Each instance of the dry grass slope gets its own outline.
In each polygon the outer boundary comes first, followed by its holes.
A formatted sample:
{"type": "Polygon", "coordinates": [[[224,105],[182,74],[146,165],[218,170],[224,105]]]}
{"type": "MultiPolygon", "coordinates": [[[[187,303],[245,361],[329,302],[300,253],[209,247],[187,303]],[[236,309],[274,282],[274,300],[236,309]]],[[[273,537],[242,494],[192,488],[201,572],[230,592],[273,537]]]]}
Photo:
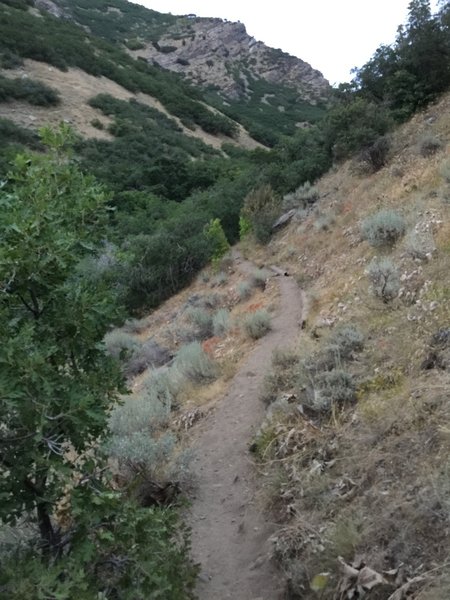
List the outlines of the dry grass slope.
{"type": "MultiPolygon", "coordinates": [[[[319,198],[315,211],[295,221],[272,241],[266,250],[274,264],[282,264],[301,281],[309,299],[309,313],[305,329],[298,341],[295,360],[277,366],[267,382],[266,399],[271,402],[267,420],[255,443],[264,472],[272,473],[265,493],[281,524],[274,546],[275,555],[287,575],[290,598],[348,599],[359,587],[375,600],[448,599],[450,570],[448,543],[450,524],[450,407],[448,401],[450,386],[450,184],[446,175],[450,170],[450,95],[402,127],[394,136],[392,158],[382,170],[369,176],[362,175],[352,161],[330,172],[317,185],[319,198]],[[344,368],[356,388],[356,401],[332,404],[326,411],[317,411],[306,401],[322,368],[327,375],[344,368]],[[363,238],[361,223],[379,210],[394,210],[406,223],[406,236],[387,248],[373,247],[363,238]],[[336,353],[330,364],[320,363],[309,380],[304,378],[305,368],[312,356],[324,358],[334,331],[341,324],[353,324],[364,334],[364,347],[348,360],[336,353]],[[389,260],[399,272],[399,291],[387,299],[373,295],[367,271],[373,260],[389,260]],[[433,152],[423,152],[423,139],[436,141],[433,152]],[[328,228],[314,226],[317,220],[326,216],[328,228]]],[[[262,257],[260,249],[252,255],[262,257]]]]}

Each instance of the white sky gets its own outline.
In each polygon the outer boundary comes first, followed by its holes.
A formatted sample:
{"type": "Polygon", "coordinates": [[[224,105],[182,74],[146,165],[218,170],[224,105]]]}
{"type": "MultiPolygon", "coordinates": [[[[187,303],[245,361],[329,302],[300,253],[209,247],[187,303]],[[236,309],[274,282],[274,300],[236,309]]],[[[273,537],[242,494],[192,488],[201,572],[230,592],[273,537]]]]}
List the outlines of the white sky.
{"type": "MultiPolygon", "coordinates": [[[[351,80],[350,69],[365,63],[381,43],[390,43],[394,41],[398,25],[406,21],[409,0],[277,0],[276,2],[264,0],[225,0],[221,1],[201,0],[133,0],[136,2],[157,11],[175,14],[195,13],[199,16],[219,17],[244,23],[249,34],[275,48],[279,48],[304,60],[323,73],[332,84],[351,80]]],[[[438,0],[432,0],[431,5],[435,7],[438,0]]]]}

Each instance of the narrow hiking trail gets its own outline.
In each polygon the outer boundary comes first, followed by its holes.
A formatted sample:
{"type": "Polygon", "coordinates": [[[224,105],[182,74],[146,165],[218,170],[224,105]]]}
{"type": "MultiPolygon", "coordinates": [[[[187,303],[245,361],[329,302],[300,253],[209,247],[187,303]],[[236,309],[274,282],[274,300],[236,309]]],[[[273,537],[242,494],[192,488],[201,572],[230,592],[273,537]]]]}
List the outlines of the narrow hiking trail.
{"type": "MultiPolygon", "coordinates": [[[[200,600],[277,600],[282,597],[282,586],[274,566],[270,561],[270,537],[276,526],[268,520],[261,502],[256,472],[248,447],[254,433],[258,430],[265,416],[265,408],[259,397],[259,391],[271,364],[272,353],[275,348],[286,346],[294,341],[299,330],[302,314],[302,294],[292,277],[277,277],[280,288],[280,299],[276,314],[272,321],[272,331],[259,341],[233,379],[226,393],[219,401],[216,408],[202,423],[194,441],[196,459],[194,467],[197,487],[188,519],[192,532],[192,558],[202,566],[197,591],[200,600]]],[[[244,273],[253,271],[255,266],[234,254],[236,266],[244,273]]]]}

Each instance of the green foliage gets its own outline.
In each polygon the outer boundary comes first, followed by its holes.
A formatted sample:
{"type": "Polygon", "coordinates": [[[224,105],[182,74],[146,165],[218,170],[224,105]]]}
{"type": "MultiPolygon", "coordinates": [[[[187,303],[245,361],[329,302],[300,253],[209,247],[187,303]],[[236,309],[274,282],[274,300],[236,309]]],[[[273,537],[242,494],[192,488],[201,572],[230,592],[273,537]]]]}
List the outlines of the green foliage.
{"type": "MultiPolygon", "coordinates": [[[[13,599],[37,597],[70,600],[76,596],[92,600],[103,598],[141,599],[161,596],[176,599],[191,598],[195,572],[186,557],[189,549],[187,533],[180,525],[173,510],[140,508],[110,487],[107,465],[97,446],[105,436],[109,410],[115,403],[122,381],[115,362],[104,353],[101,340],[111,323],[119,317],[113,298],[107,289],[78,273],[76,266],[81,259],[94,255],[95,246],[105,233],[107,196],[101,187],[75,167],[63,152],[70,139],[70,131],[63,126],[58,132],[44,130],[43,139],[50,148],[45,155],[19,155],[9,178],[0,192],[2,238],[0,242],[0,329],[3,341],[0,351],[2,401],[0,407],[2,434],[0,516],[3,523],[17,524],[26,520],[33,533],[3,557],[0,581],[0,596],[13,599]],[[55,518],[56,509],[59,516],[59,526],[55,518]]],[[[123,432],[132,420],[120,419],[115,414],[115,427],[123,432]]]]}
{"type": "Polygon", "coordinates": [[[271,329],[271,318],[267,311],[263,310],[258,310],[255,312],[250,314],[245,318],[243,323],[245,332],[253,339],[258,339],[262,337],[268,333],[271,329]]]}
{"type": "Polygon", "coordinates": [[[61,153],[71,133],[63,127],[58,131],[43,130],[43,138],[52,150],[45,156],[18,155],[9,181],[1,192],[0,279],[2,283],[0,313],[0,326],[5,342],[0,349],[3,435],[2,440],[2,503],[0,515],[3,520],[12,521],[21,517],[25,511],[36,511],[43,544],[53,549],[57,535],[48,519],[56,502],[61,499],[69,473],[63,459],[64,449],[69,446],[82,455],[92,437],[102,434],[106,421],[106,409],[114,398],[120,379],[114,364],[103,352],[99,343],[116,312],[111,295],[74,275],[74,268],[82,257],[93,253],[93,243],[102,234],[107,196],[102,188],[75,168],[61,153]]]}
{"type": "Polygon", "coordinates": [[[205,229],[205,234],[212,247],[212,259],[213,269],[216,270],[219,268],[221,260],[228,251],[230,246],[226,237],[219,219],[217,218],[210,221],[208,225],[205,229]]]}
{"type": "Polygon", "coordinates": [[[12,100],[21,100],[26,101],[33,105],[42,106],[53,106],[59,104],[59,97],[58,93],[48,86],[32,79],[24,78],[26,79],[18,78],[12,79],[6,78],[0,75],[0,102],[8,102],[12,100]]]}
{"type": "Polygon", "coordinates": [[[206,353],[199,342],[193,342],[182,347],[177,354],[175,361],[175,367],[182,375],[195,382],[201,383],[213,380],[217,375],[217,368],[213,361],[206,353]]]}
{"type": "MultiPolygon", "coordinates": [[[[99,28],[95,29],[95,19],[84,22],[83,16],[92,6],[80,7],[82,0],[78,0],[76,11],[81,23],[88,26],[94,35],[87,34],[85,30],[70,20],[56,19],[43,10],[40,18],[21,10],[3,10],[0,22],[0,54],[9,53],[22,58],[29,58],[49,63],[65,71],[69,67],[77,67],[94,76],[102,75],[114,81],[134,93],[140,91],[156,97],[172,114],[177,116],[188,126],[192,128],[197,124],[211,134],[221,133],[230,136],[235,135],[236,127],[234,123],[222,115],[214,113],[199,101],[202,97],[200,92],[194,89],[179,76],[142,61],[136,60],[116,45],[100,38],[105,32],[105,20],[111,19],[117,32],[122,26],[121,17],[113,11],[108,11],[109,4],[104,2],[101,8],[92,11],[99,20],[99,28]]],[[[162,15],[132,4],[114,0],[119,6],[121,11],[137,11],[145,21],[146,17],[159,19],[162,15]]],[[[133,35],[139,34],[133,22],[133,35]]]]}
{"type": "Polygon", "coordinates": [[[382,210],[364,219],[361,228],[363,236],[373,247],[391,247],[406,233],[406,224],[402,216],[393,210],[382,210]]]}
{"type": "Polygon", "coordinates": [[[0,582],[0,595],[11,600],[21,600],[25,598],[57,598],[61,600],[72,600],[76,597],[91,600],[102,598],[120,598],[124,600],[143,600],[160,597],[181,600],[192,598],[196,569],[185,559],[189,549],[188,534],[174,510],[154,507],[139,508],[117,492],[112,492],[96,482],[95,486],[78,486],[72,493],[72,511],[76,519],[78,527],[71,540],[70,551],[63,554],[58,561],[52,561],[44,567],[38,547],[20,549],[2,562],[2,576],[0,582]]]}
{"type": "Polygon", "coordinates": [[[369,266],[367,272],[368,277],[372,285],[372,290],[375,295],[386,303],[390,302],[398,295],[400,288],[400,275],[398,269],[390,259],[383,258],[381,259],[374,259],[369,266]]]}
{"type": "Polygon", "coordinates": [[[345,325],[336,329],[331,335],[328,341],[328,348],[341,360],[348,360],[352,358],[356,352],[362,351],[364,344],[364,335],[355,325],[345,325]]]}
{"type": "Polygon", "coordinates": [[[239,218],[239,238],[241,241],[245,237],[251,232],[252,228],[250,220],[242,215],[239,218]]]}
{"type": "Polygon", "coordinates": [[[326,143],[332,152],[335,159],[339,161],[347,158],[359,150],[371,147],[379,137],[385,134],[392,125],[392,120],[389,113],[375,103],[359,97],[352,97],[346,102],[341,103],[332,108],[326,115],[323,126],[326,138],[326,143]]]}
{"type": "Polygon", "coordinates": [[[25,147],[35,150],[43,149],[38,136],[30,130],[21,127],[6,119],[0,119],[0,180],[5,177],[15,156],[19,153],[25,150],[25,147]]]}

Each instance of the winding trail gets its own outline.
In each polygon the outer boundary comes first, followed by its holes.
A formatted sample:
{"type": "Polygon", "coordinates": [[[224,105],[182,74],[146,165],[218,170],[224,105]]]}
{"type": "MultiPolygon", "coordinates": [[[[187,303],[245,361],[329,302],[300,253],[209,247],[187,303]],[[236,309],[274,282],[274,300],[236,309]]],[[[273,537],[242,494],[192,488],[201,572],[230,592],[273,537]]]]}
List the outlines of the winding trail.
{"type": "MultiPolygon", "coordinates": [[[[270,367],[273,349],[287,345],[295,339],[302,316],[302,294],[292,277],[278,277],[281,295],[277,313],[272,322],[272,331],[259,341],[232,381],[228,391],[200,426],[194,445],[196,457],[195,468],[198,486],[188,518],[192,531],[192,558],[202,566],[197,591],[200,600],[277,600],[282,597],[282,585],[270,560],[270,543],[268,539],[275,530],[275,525],[269,521],[258,498],[258,482],[248,449],[249,442],[263,421],[265,412],[263,404],[259,399],[259,389],[270,367]]],[[[254,270],[254,266],[235,255],[235,261],[239,269],[245,273],[254,270]]]]}

